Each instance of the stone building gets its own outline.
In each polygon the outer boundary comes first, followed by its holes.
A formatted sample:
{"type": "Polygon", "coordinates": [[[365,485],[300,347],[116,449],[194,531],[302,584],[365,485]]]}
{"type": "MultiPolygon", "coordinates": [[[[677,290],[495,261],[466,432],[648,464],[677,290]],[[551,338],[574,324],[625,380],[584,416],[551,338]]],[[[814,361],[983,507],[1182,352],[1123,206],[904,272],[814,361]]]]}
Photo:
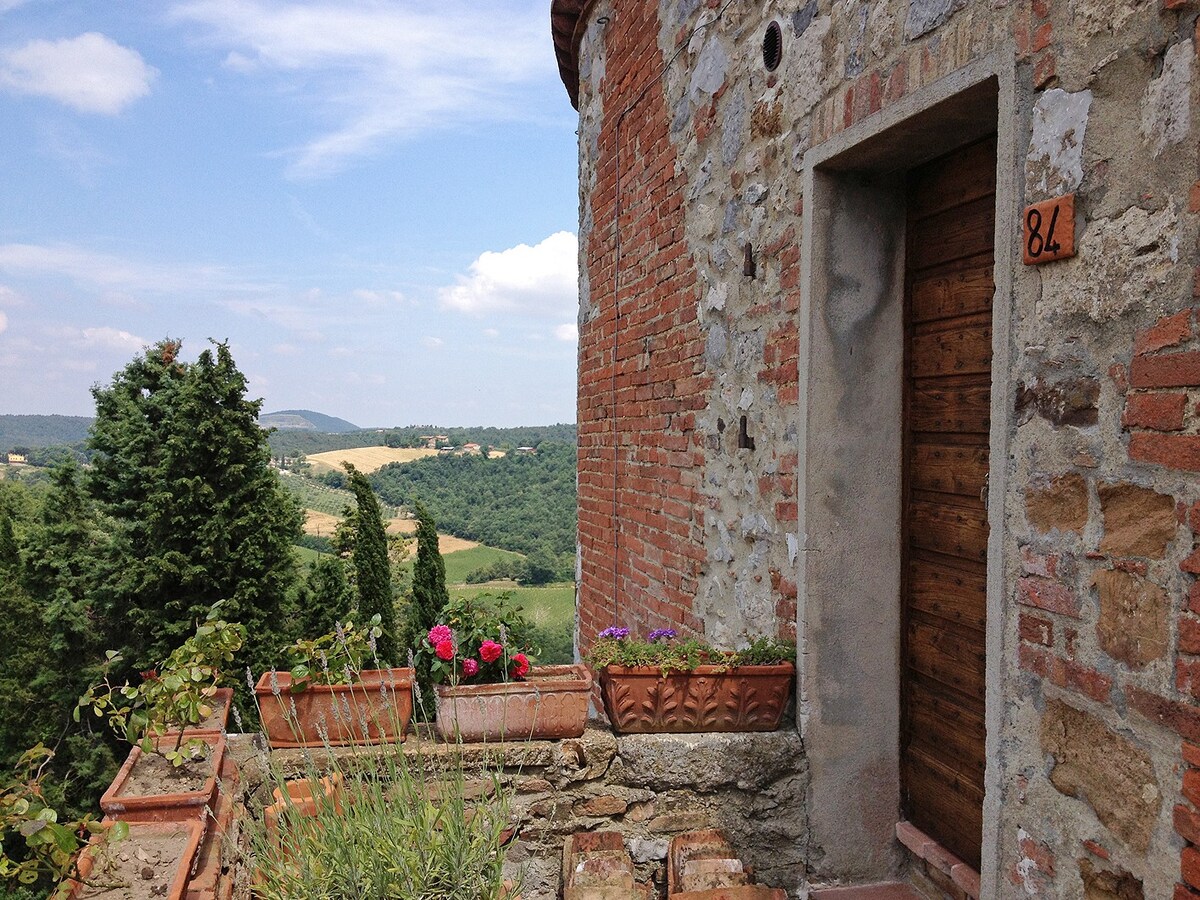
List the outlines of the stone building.
{"type": "Polygon", "coordinates": [[[1196,53],[1198,2],[1174,0],[552,0],[552,27],[562,78],[580,119],[579,648],[608,625],[680,628],[725,645],[762,633],[799,641],[797,721],[808,779],[803,807],[774,811],[803,821],[808,883],[869,882],[903,875],[957,897],[1192,898],[1200,895],[1200,731],[1200,360],[1196,53]]]}

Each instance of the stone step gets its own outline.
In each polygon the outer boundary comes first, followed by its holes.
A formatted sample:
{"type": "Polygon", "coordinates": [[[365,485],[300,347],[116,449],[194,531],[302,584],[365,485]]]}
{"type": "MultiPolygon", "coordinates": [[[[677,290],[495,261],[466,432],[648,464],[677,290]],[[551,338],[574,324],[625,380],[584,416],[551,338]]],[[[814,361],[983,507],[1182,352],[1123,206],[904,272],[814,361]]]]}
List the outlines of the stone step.
{"type": "Polygon", "coordinates": [[[813,890],[809,900],[925,900],[911,885],[890,882],[870,885],[840,886],[813,890]]]}
{"type": "Polygon", "coordinates": [[[689,859],[682,868],[677,887],[679,893],[696,891],[729,886],[747,885],[751,882],[740,859],[726,857],[703,857],[689,859]]]}
{"type": "Polygon", "coordinates": [[[563,858],[563,900],[651,900],[650,886],[635,883],[633,862],[625,848],[623,837],[617,832],[581,832],[570,836],[565,840],[563,858]]]}
{"type": "MultiPolygon", "coordinates": [[[[722,831],[714,829],[708,829],[677,835],[672,839],[668,852],[668,897],[685,890],[718,887],[724,884],[746,883],[710,878],[700,879],[694,883],[687,880],[688,865],[690,861],[703,859],[710,860],[716,859],[737,860],[737,853],[722,831]]],[[[707,875],[720,876],[721,872],[709,869],[707,875]]]]}
{"type": "Polygon", "coordinates": [[[701,890],[674,893],[670,895],[671,900],[788,900],[787,893],[783,888],[773,888],[764,886],[743,884],[734,886],[719,887],[701,890]]]}

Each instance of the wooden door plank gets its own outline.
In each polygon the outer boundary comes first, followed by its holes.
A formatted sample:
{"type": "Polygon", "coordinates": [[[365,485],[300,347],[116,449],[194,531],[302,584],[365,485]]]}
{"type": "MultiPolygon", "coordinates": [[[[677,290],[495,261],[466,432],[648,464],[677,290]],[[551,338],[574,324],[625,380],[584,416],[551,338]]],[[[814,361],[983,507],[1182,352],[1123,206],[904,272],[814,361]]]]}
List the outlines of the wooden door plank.
{"type": "Polygon", "coordinates": [[[993,250],[995,229],[995,199],[992,193],[980,198],[910,224],[908,265],[911,271],[918,272],[925,268],[993,250]]]}
{"type": "Polygon", "coordinates": [[[986,379],[977,377],[951,382],[941,378],[924,380],[913,385],[910,394],[909,417],[910,428],[915,432],[943,432],[988,434],[990,429],[990,385],[986,379]]]}
{"type": "Polygon", "coordinates": [[[980,713],[964,704],[928,689],[917,678],[913,684],[911,695],[911,714],[910,746],[941,761],[971,783],[982,795],[986,764],[984,719],[980,713]]]}
{"type": "MultiPolygon", "coordinates": [[[[918,324],[975,313],[991,312],[995,288],[991,267],[972,260],[974,264],[962,270],[947,274],[941,274],[913,282],[912,289],[911,322],[918,324]]],[[[986,256],[986,261],[990,261],[990,251],[986,256]]]]}
{"type": "Polygon", "coordinates": [[[952,320],[951,326],[931,331],[916,330],[912,337],[910,351],[910,373],[913,378],[974,374],[991,374],[992,327],[990,314],[952,320]]]}
{"type": "Polygon", "coordinates": [[[912,547],[923,549],[971,560],[986,561],[988,530],[985,508],[980,503],[977,510],[962,506],[939,505],[928,501],[913,499],[909,508],[909,524],[912,547]]]}
{"type": "Polygon", "coordinates": [[[977,643],[979,633],[971,634],[961,629],[952,628],[939,620],[915,616],[910,617],[906,633],[907,651],[904,663],[907,667],[942,686],[959,692],[970,698],[980,699],[984,696],[985,676],[985,655],[982,645],[977,643]]]}
{"type": "Polygon", "coordinates": [[[938,162],[915,171],[910,181],[909,218],[922,219],[947,209],[995,192],[996,176],[996,138],[992,136],[954,153],[952,162],[938,162]]]}
{"type": "Polygon", "coordinates": [[[944,619],[983,632],[986,627],[986,571],[972,572],[947,566],[926,557],[910,558],[908,575],[909,601],[913,610],[944,619]]]}
{"type": "Polygon", "coordinates": [[[934,836],[950,851],[978,869],[981,856],[982,828],[982,796],[962,778],[957,778],[923,754],[915,750],[905,754],[902,765],[907,795],[920,794],[920,805],[912,806],[909,815],[913,824],[934,836]]]}

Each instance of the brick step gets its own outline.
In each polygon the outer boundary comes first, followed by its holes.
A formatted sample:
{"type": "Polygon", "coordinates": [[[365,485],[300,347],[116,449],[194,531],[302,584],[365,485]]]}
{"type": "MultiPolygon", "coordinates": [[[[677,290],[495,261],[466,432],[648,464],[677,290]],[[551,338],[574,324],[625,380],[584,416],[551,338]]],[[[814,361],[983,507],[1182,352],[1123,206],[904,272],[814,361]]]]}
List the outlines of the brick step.
{"type": "Polygon", "coordinates": [[[877,884],[834,887],[814,890],[810,895],[810,900],[924,900],[921,894],[917,893],[910,885],[899,883],[881,883],[877,884]]]}
{"type": "Polygon", "coordinates": [[[650,900],[652,895],[649,885],[636,884],[633,864],[620,834],[615,832],[581,832],[570,836],[565,840],[563,858],[563,900],[650,900]]]}
{"type": "Polygon", "coordinates": [[[743,884],[732,886],[718,887],[700,890],[679,892],[670,895],[671,900],[788,900],[786,891],[781,888],[774,888],[758,885],[743,884]]]}

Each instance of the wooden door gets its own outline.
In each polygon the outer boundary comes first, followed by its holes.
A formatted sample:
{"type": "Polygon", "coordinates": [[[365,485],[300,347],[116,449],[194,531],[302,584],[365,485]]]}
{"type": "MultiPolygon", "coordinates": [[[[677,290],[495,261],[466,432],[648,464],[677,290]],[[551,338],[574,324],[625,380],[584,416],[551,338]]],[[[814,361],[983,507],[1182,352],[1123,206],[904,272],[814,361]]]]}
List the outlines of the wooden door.
{"type": "Polygon", "coordinates": [[[984,726],[987,526],[986,503],[991,368],[996,146],[994,137],[929,163],[911,174],[908,191],[903,538],[901,779],[906,818],[976,869],[980,866],[985,758],[984,726]]]}

